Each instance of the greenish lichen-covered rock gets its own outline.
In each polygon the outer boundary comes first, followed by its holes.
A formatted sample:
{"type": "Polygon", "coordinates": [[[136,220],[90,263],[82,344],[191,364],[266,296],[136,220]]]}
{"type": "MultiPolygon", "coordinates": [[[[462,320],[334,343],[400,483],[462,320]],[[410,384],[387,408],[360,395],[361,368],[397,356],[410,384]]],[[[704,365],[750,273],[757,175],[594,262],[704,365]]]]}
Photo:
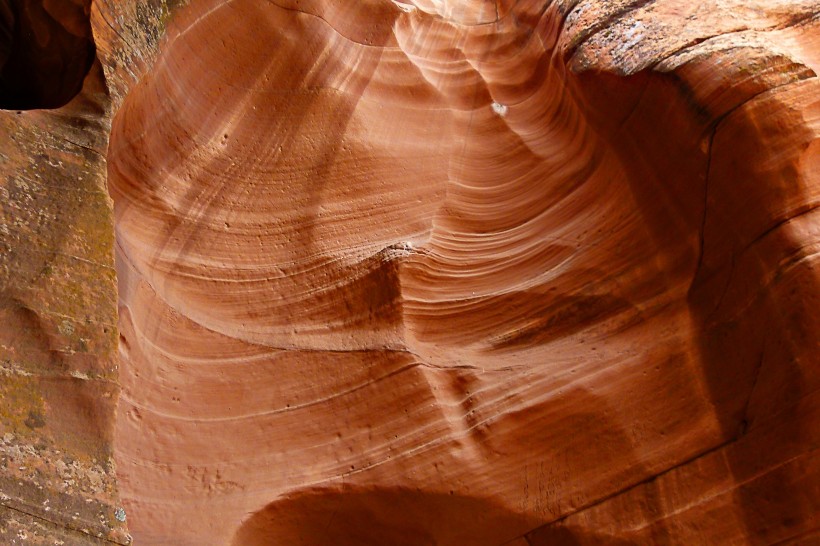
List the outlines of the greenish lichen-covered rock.
{"type": "MultiPolygon", "coordinates": [[[[117,363],[118,340],[116,276],[114,266],[114,227],[111,203],[106,186],[106,158],[111,118],[121,98],[149,66],[163,29],[177,2],[154,1],[94,2],[75,0],[57,9],[49,5],[24,12],[13,2],[8,13],[22,25],[30,24],[35,34],[47,27],[51,32],[43,42],[24,50],[10,33],[2,51],[33,57],[19,61],[30,68],[61,61],[72,68],[78,64],[64,48],[77,42],[77,55],[86,54],[82,41],[56,43],[63,34],[97,41],[93,65],[81,84],[82,90],[64,106],[56,108],[32,94],[27,107],[52,109],[0,110],[0,402],[0,544],[129,544],[125,513],[119,504],[113,455],[113,427],[119,390],[117,363]],[[63,57],[40,61],[34,56],[60,50],[63,57]]],[[[14,74],[5,54],[0,60],[4,79],[27,89],[49,84],[39,73],[14,74]]],[[[14,96],[4,87],[0,107],[9,107],[14,96]]]]}

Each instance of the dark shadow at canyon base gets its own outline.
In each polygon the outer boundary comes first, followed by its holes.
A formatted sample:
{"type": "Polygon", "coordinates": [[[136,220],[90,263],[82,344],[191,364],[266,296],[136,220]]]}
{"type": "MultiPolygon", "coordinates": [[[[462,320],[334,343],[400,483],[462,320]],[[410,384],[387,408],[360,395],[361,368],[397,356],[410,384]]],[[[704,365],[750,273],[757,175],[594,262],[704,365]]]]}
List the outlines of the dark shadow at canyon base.
{"type": "Polygon", "coordinates": [[[341,486],[339,488],[306,490],[272,503],[246,521],[238,531],[233,541],[234,546],[265,546],[273,544],[314,546],[323,545],[348,546],[423,546],[469,544],[477,546],[498,544],[515,537],[505,537],[504,530],[522,526],[523,517],[484,500],[457,495],[424,492],[405,488],[377,488],[341,486]]]}
{"type": "MultiPolygon", "coordinates": [[[[272,502],[246,519],[233,538],[233,546],[265,546],[274,544],[292,546],[494,546],[528,544],[533,546],[598,545],[636,546],[642,543],[579,526],[567,515],[596,504],[601,499],[588,496],[582,484],[592,481],[601,485],[592,489],[603,495],[613,495],[640,481],[650,471],[639,461],[633,434],[619,426],[609,417],[613,410],[606,399],[580,389],[570,389],[566,394],[520,412],[511,412],[488,424],[468,422],[473,436],[464,442],[478,444],[489,453],[487,464],[521,468],[524,473],[522,497],[512,505],[453,492],[431,492],[408,487],[345,484],[297,491],[272,502]],[[532,439],[547,437],[554,439],[547,444],[532,439]],[[596,442],[585,441],[592,435],[596,442]]],[[[641,517],[649,519],[663,509],[662,491],[649,481],[632,495],[641,517]]],[[[672,536],[662,520],[640,536],[659,544],[669,543],[672,536]]]]}

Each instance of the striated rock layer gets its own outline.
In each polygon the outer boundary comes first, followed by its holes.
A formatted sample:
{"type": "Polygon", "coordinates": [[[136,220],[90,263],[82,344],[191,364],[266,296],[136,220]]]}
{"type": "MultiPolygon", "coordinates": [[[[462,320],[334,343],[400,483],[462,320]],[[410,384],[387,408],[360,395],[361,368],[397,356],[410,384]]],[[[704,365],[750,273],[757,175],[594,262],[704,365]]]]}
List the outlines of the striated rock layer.
{"type": "Polygon", "coordinates": [[[472,544],[803,544],[818,540],[818,317],[818,204],[820,200],[820,2],[648,2],[440,1],[388,2],[209,0],[189,5],[171,22],[153,71],[131,90],[114,120],[109,151],[109,189],[115,205],[123,390],[116,430],[120,483],[134,536],[144,544],[472,544]]]}
{"type": "Polygon", "coordinates": [[[135,537],[145,544],[423,544],[454,545],[807,543],[818,539],[817,389],[818,209],[820,186],[820,2],[623,2],[447,1],[387,2],[208,0],[182,9],[169,28],[154,70],[129,93],[113,124],[109,154],[109,188],[115,204],[123,382],[117,440],[121,485],[135,537]]]}
{"type": "Polygon", "coordinates": [[[818,455],[818,246],[820,242],[820,1],[807,1],[381,0],[198,0],[169,16],[167,3],[107,0],[91,5],[91,24],[115,114],[107,153],[108,187],[113,203],[119,302],[120,399],[114,440],[120,492],[136,544],[320,545],[809,544],[820,540],[818,455]],[[151,51],[163,34],[155,63],[151,51]]]}

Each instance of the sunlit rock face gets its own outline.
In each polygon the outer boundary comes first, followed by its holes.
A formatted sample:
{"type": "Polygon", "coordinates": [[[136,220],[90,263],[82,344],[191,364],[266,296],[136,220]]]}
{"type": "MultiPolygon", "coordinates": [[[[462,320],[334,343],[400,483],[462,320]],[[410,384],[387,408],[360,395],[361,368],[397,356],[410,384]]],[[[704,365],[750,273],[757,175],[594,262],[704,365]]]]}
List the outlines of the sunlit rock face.
{"type": "Polygon", "coordinates": [[[819,2],[386,1],[201,0],[179,10],[170,22],[153,69],[127,90],[113,123],[107,159],[116,237],[122,393],[117,421],[116,458],[130,529],[140,544],[408,544],[462,545],[807,543],[817,539],[818,473],[818,219],[820,176],[819,2]]]}

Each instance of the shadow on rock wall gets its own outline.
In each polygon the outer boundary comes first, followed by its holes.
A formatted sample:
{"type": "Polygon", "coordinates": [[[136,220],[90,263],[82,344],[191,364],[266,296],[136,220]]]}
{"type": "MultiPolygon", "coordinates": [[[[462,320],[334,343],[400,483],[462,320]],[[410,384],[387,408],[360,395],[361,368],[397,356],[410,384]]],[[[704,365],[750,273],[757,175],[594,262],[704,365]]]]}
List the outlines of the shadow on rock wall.
{"type": "Polygon", "coordinates": [[[66,104],[79,93],[95,57],[95,49],[89,22],[90,0],[0,0],[0,108],[22,110],[49,108],[58,108],[66,104]]]}

